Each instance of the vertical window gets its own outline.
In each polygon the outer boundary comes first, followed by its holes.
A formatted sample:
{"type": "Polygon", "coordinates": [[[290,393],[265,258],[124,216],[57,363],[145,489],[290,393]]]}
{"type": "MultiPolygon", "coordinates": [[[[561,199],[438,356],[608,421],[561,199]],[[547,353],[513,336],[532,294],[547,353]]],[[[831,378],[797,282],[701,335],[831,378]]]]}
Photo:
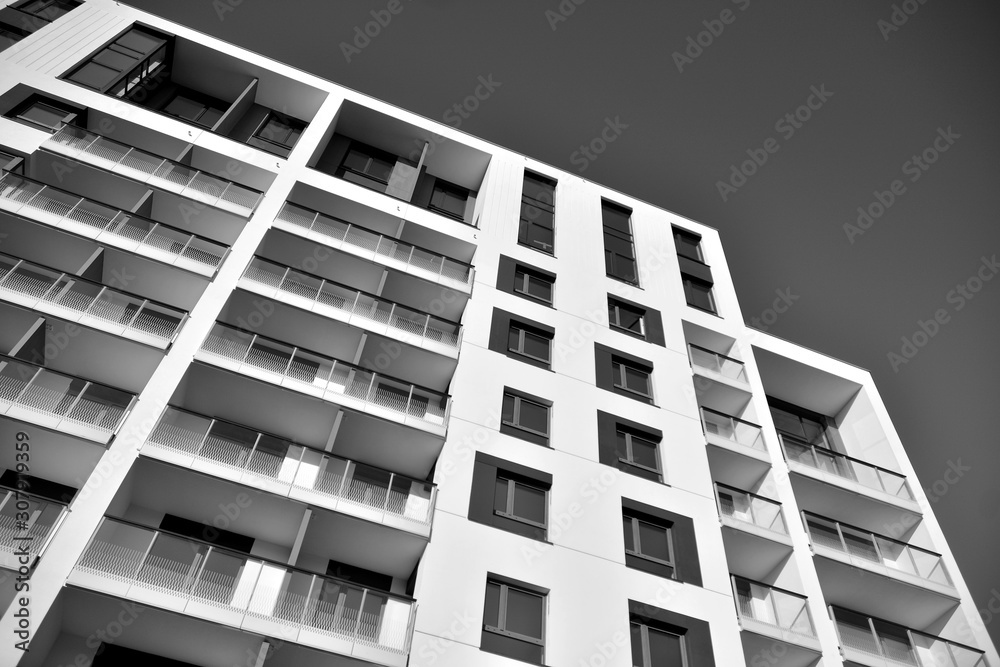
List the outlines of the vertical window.
{"type": "Polygon", "coordinates": [[[555,181],[526,171],[524,175],[520,213],[518,243],[549,254],[554,254],[554,197],[555,181]]]}
{"type": "Polygon", "coordinates": [[[631,210],[602,200],[602,212],[604,232],[605,258],[607,275],[634,285],[638,285],[638,277],[633,240],[630,222],[631,210]]]}
{"type": "Polygon", "coordinates": [[[521,266],[517,265],[515,273],[514,291],[519,294],[551,305],[553,300],[554,281],[549,277],[521,266]]]}
{"type": "Polygon", "coordinates": [[[688,663],[685,656],[684,637],[680,635],[634,620],[630,624],[632,663],[634,667],[686,667],[688,663]]]}
{"type": "Polygon", "coordinates": [[[643,515],[623,509],[623,524],[626,559],[627,565],[632,558],[638,558],[646,560],[657,566],[660,574],[672,578],[674,573],[674,554],[672,530],[669,524],[651,517],[643,515]]]}
{"type": "Polygon", "coordinates": [[[645,337],[645,310],[620,301],[609,296],[608,302],[609,324],[613,328],[629,332],[641,337],[645,337]]]}
{"type": "Polygon", "coordinates": [[[656,481],[660,481],[662,470],[660,460],[658,442],[654,440],[647,434],[620,426],[616,432],[616,449],[619,465],[622,469],[656,481]]]}
{"type": "Polygon", "coordinates": [[[705,264],[700,235],[695,234],[675,227],[673,233],[676,248],[679,260],[682,283],[686,300],[688,305],[712,313],[718,313],[713,294],[713,281],[710,268],[705,264]]]}
{"type": "Polygon", "coordinates": [[[536,664],[544,664],[544,631],[545,595],[525,587],[510,585],[502,581],[490,578],[487,582],[485,600],[483,631],[481,645],[482,650],[536,664]]]}
{"type": "Polygon", "coordinates": [[[549,432],[549,409],[551,404],[535,398],[505,388],[502,407],[501,432],[516,436],[540,444],[547,444],[549,432]]]}
{"type": "Polygon", "coordinates": [[[494,493],[494,514],[523,523],[529,524],[544,531],[546,527],[547,490],[523,480],[516,479],[511,475],[501,470],[497,475],[494,493]]]}
{"type": "Polygon", "coordinates": [[[513,322],[509,326],[508,341],[508,351],[516,354],[525,356],[544,363],[550,363],[551,342],[552,338],[544,333],[530,329],[519,323],[513,322]]]}
{"type": "Polygon", "coordinates": [[[644,399],[649,402],[653,401],[650,373],[648,368],[641,367],[618,357],[612,357],[613,380],[615,388],[644,399]]]}
{"type": "Polygon", "coordinates": [[[462,187],[437,178],[435,180],[428,208],[438,213],[460,221],[464,221],[466,205],[470,193],[468,189],[462,187]]]}
{"type": "Polygon", "coordinates": [[[769,399],[769,409],[777,431],[782,434],[787,435],[805,442],[832,450],[827,434],[826,420],[822,415],[782,402],[778,405],[774,405],[774,399],[769,399]]]}
{"type": "Polygon", "coordinates": [[[688,305],[693,307],[713,313],[717,313],[717,310],[712,292],[713,283],[702,280],[682,273],[682,282],[684,289],[685,297],[688,305]]]}

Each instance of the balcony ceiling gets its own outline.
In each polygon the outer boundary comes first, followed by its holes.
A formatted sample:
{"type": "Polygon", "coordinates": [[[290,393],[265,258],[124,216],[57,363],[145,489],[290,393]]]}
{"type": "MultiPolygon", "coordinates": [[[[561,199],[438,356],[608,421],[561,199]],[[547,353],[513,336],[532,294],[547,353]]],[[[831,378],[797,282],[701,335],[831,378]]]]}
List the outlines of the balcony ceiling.
{"type": "Polygon", "coordinates": [[[854,395],[861,389],[860,385],[766,350],[754,347],[754,354],[766,393],[771,396],[829,416],[836,416],[854,395]]]}

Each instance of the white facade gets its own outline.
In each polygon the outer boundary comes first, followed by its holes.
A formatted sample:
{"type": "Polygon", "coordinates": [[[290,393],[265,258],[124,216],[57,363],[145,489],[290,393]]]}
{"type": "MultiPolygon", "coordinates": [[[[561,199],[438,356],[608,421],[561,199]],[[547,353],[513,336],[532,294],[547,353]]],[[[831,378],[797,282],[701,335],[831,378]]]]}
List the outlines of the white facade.
{"type": "Polygon", "coordinates": [[[482,649],[488,578],[544,594],[543,665],[632,666],[631,621],[682,634],[688,665],[1000,665],[1000,660],[871,378],[864,370],[745,327],[716,230],[112,0],[90,0],[0,53],[0,151],[23,157],[22,172],[5,173],[0,193],[0,362],[11,379],[16,366],[74,377],[46,385],[69,396],[83,377],[127,394],[121,418],[77,417],[60,399],[28,401],[33,381],[13,380],[0,393],[3,470],[16,470],[18,432],[31,444],[27,474],[76,490],[66,508],[56,502],[25,592],[18,593],[16,549],[4,541],[0,665],[89,665],[103,642],[204,667],[312,665],[513,665],[512,658],[482,649]],[[172,83],[216,97],[229,106],[212,130],[64,79],[137,22],[173,37],[172,83]],[[545,540],[475,520],[477,455],[552,476],[545,495],[545,540]],[[140,327],[118,311],[84,312],[12,278],[28,266],[78,277],[179,317],[175,328],[140,327]],[[691,533],[671,527],[674,578],[641,570],[626,558],[621,518],[630,501],[690,520],[691,533]],[[602,461],[598,412],[659,431],[660,482],[602,461]],[[553,254],[518,242],[524,170],[555,181],[553,254]],[[638,286],[608,276],[603,269],[602,200],[629,209],[638,286]],[[548,369],[496,350],[497,310],[553,330],[548,369]],[[240,122],[258,109],[278,111],[306,124],[286,157],[239,139],[240,122]],[[504,388],[549,401],[547,446],[500,431],[504,388]],[[649,363],[652,403],[603,388],[601,346],[649,363]],[[687,304],[674,228],[699,236],[716,314],[687,304]],[[343,177],[347,138],[397,156],[386,194],[343,177]],[[164,226],[169,243],[91,226],[72,216],[92,202],[164,226]],[[826,417],[823,445],[811,447],[776,427],[767,399],[826,417]],[[49,130],[16,117],[35,94],[86,111],[69,129],[49,130]],[[415,203],[432,176],[471,192],[461,221],[415,203]],[[551,306],[516,294],[505,281],[512,262],[555,276],[551,306]],[[608,297],[648,307],[645,339],[608,326],[608,297]],[[109,161],[97,135],[166,159],[156,172],[109,161]],[[185,165],[248,194],[226,199],[169,178],[185,165]],[[340,572],[374,571],[391,583],[347,585],[327,576],[329,560],[349,566],[340,572]],[[207,436],[238,426],[256,443],[244,459],[207,436]],[[329,486],[349,460],[373,480],[357,492],[329,486]],[[219,532],[184,538],[170,516],[232,532],[236,542],[221,546],[219,532]],[[375,621],[349,617],[363,588],[375,621]],[[39,192],[58,192],[67,207],[40,206],[39,192]],[[662,344],[651,340],[653,310],[662,322],[662,344]],[[19,627],[31,638],[30,654],[14,645],[19,627]],[[858,613],[882,645],[840,609],[858,613]],[[708,656],[693,620],[708,627],[708,656]],[[375,371],[366,394],[353,388],[375,371]]]}

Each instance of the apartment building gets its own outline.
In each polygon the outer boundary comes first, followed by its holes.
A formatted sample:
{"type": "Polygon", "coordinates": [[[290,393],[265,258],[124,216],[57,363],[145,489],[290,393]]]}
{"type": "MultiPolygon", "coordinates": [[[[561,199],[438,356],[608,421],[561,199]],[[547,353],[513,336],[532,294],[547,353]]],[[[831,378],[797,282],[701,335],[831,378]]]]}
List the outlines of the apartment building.
{"type": "Polygon", "coordinates": [[[138,665],[159,667],[478,666],[891,666],[1000,667],[1000,660],[868,372],[746,327],[716,230],[247,51],[110,0],[17,0],[0,10],[0,366],[0,665],[35,667],[138,665]]]}

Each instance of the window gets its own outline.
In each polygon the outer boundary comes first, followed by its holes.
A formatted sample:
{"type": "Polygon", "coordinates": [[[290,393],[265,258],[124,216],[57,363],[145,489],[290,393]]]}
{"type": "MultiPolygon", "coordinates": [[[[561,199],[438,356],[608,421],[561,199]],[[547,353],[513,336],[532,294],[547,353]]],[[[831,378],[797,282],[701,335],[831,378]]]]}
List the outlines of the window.
{"type": "Polygon", "coordinates": [[[25,0],[22,2],[16,3],[11,7],[47,21],[54,21],[82,4],[80,0],[25,0]]]}
{"type": "Polygon", "coordinates": [[[660,448],[663,433],[657,429],[598,410],[598,429],[599,459],[601,463],[612,466],[624,472],[653,481],[663,482],[663,469],[660,448]]]}
{"type": "Polygon", "coordinates": [[[651,517],[628,510],[623,510],[623,522],[625,549],[627,564],[630,557],[644,559],[661,568],[663,576],[673,577],[674,569],[674,561],[671,529],[670,525],[656,520],[651,517]]]}
{"type": "Polygon", "coordinates": [[[551,345],[554,338],[554,328],[528,320],[508,312],[494,308],[490,334],[489,349],[515,359],[541,368],[550,369],[551,345]]]}
{"type": "Polygon", "coordinates": [[[0,150],[0,174],[10,172],[17,173],[23,175],[24,173],[24,161],[22,157],[0,150]]]}
{"type": "Polygon", "coordinates": [[[472,491],[470,501],[469,520],[537,540],[546,540],[548,495],[552,482],[552,475],[513,462],[477,452],[474,466],[472,491]]]}
{"type": "Polygon", "coordinates": [[[548,444],[549,426],[548,421],[551,402],[526,394],[505,388],[503,397],[501,423],[500,432],[535,443],[544,445],[548,444]]]}
{"type": "Polygon", "coordinates": [[[612,361],[614,388],[645,398],[652,403],[652,391],[650,373],[646,368],[633,366],[627,361],[616,357],[612,361]]]}
{"type": "Polygon", "coordinates": [[[491,577],[487,579],[481,648],[485,651],[536,664],[543,664],[544,654],[544,638],[545,594],[526,586],[515,585],[498,578],[491,577]]]}
{"type": "Polygon", "coordinates": [[[596,379],[598,387],[647,403],[653,404],[653,393],[651,377],[653,366],[651,362],[595,343],[596,379]]]}
{"type": "Polygon", "coordinates": [[[661,476],[661,471],[658,447],[658,442],[649,438],[647,434],[624,428],[619,428],[616,432],[616,449],[620,469],[622,465],[637,468],[646,473],[653,476],[648,478],[659,480],[661,476]]]}
{"type": "Polygon", "coordinates": [[[703,253],[700,244],[701,237],[697,235],[678,228],[673,228],[673,233],[676,250],[678,255],[700,263],[704,263],[703,253]]]}
{"type": "Polygon", "coordinates": [[[550,347],[551,339],[541,333],[533,331],[518,323],[512,323],[509,330],[508,351],[548,363],[550,359],[550,347]]]}
{"type": "Polygon", "coordinates": [[[221,101],[197,94],[192,91],[186,91],[182,93],[178,93],[161,109],[164,113],[198,125],[208,129],[213,128],[229,107],[221,101]]]}
{"type": "Polygon", "coordinates": [[[820,414],[773,398],[768,397],[770,412],[777,431],[784,435],[791,436],[800,441],[829,449],[833,449],[827,433],[827,418],[820,414]]]}
{"type": "Polygon", "coordinates": [[[699,235],[674,227],[673,233],[680,266],[681,278],[687,305],[715,314],[717,310],[712,290],[714,284],[710,268],[705,263],[699,235]]]}
{"type": "Polygon", "coordinates": [[[603,219],[606,271],[607,275],[634,285],[638,285],[638,277],[633,240],[630,223],[631,210],[602,200],[602,215],[603,219]]]}
{"type": "Polygon", "coordinates": [[[464,222],[466,206],[470,194],[470,190],[436,177],[434,184],[428,208],[442,215],[464,222]]]}
{"type": "Polygon", "coordinates": [[[717,313],[717,311],[712,292],[713,283],[702,280],[686,274],[682,274],[682,282],[686,300],[689,306],[713,313],[717,313]]]}
{"type": "Polygon", "coordinates": [[[23,104],[16,108],[10,115],[15,118],[37,128],[55,132],[75,119],[80,111],[49,98],[33,95],[23,104]]]}
{"type": "Polygon", "coordinates": [[[689,664],[685,661],[684,643],[684,637],[635,620],[630,623],[631,646],[633,667],[685,667],[689,664]]]}
{"type": "Polygon", "coordinates": [[[645,310],[636,307],[609,296],[608,302],[609,324],[613,328],[629,332],[641,337],[645,337],[645,310]]]}
{"type": "Polygon", "coordinates": [[[383,192],[387,189],[394,169],[398,159],[395,155],[358,142],[353,141],[336,175],[351,182],[383,192]]]}
{"type": "Polygon", "coordinates": [[[168,49],[172,44],[171,38],[142,27],[133,27],[69,73],[65,78],[86,87],[121,98],[151,81],[164,71],[168,58],[168,49]]]}
{"type": "Polygon", "coordinates": [[[554,292],[555,274],[547,272],[517,261],[509,257],[501,255],[499,265],[496,289],[551,306],[554,298],[554,292]]]}
{"type": "Polygon", "coordinates": [[[518,243],[549,254],[554,254],[554,197],[555,181],[526,171],[524,175],[520,213],[518,243]]]}
{"type": "Polygon", "coordinates": [[[293,118],[271,111],[247,142],[259,148],[285,156],[295,145],[301,133],[305,129],[305,124],[293,118]]]}

